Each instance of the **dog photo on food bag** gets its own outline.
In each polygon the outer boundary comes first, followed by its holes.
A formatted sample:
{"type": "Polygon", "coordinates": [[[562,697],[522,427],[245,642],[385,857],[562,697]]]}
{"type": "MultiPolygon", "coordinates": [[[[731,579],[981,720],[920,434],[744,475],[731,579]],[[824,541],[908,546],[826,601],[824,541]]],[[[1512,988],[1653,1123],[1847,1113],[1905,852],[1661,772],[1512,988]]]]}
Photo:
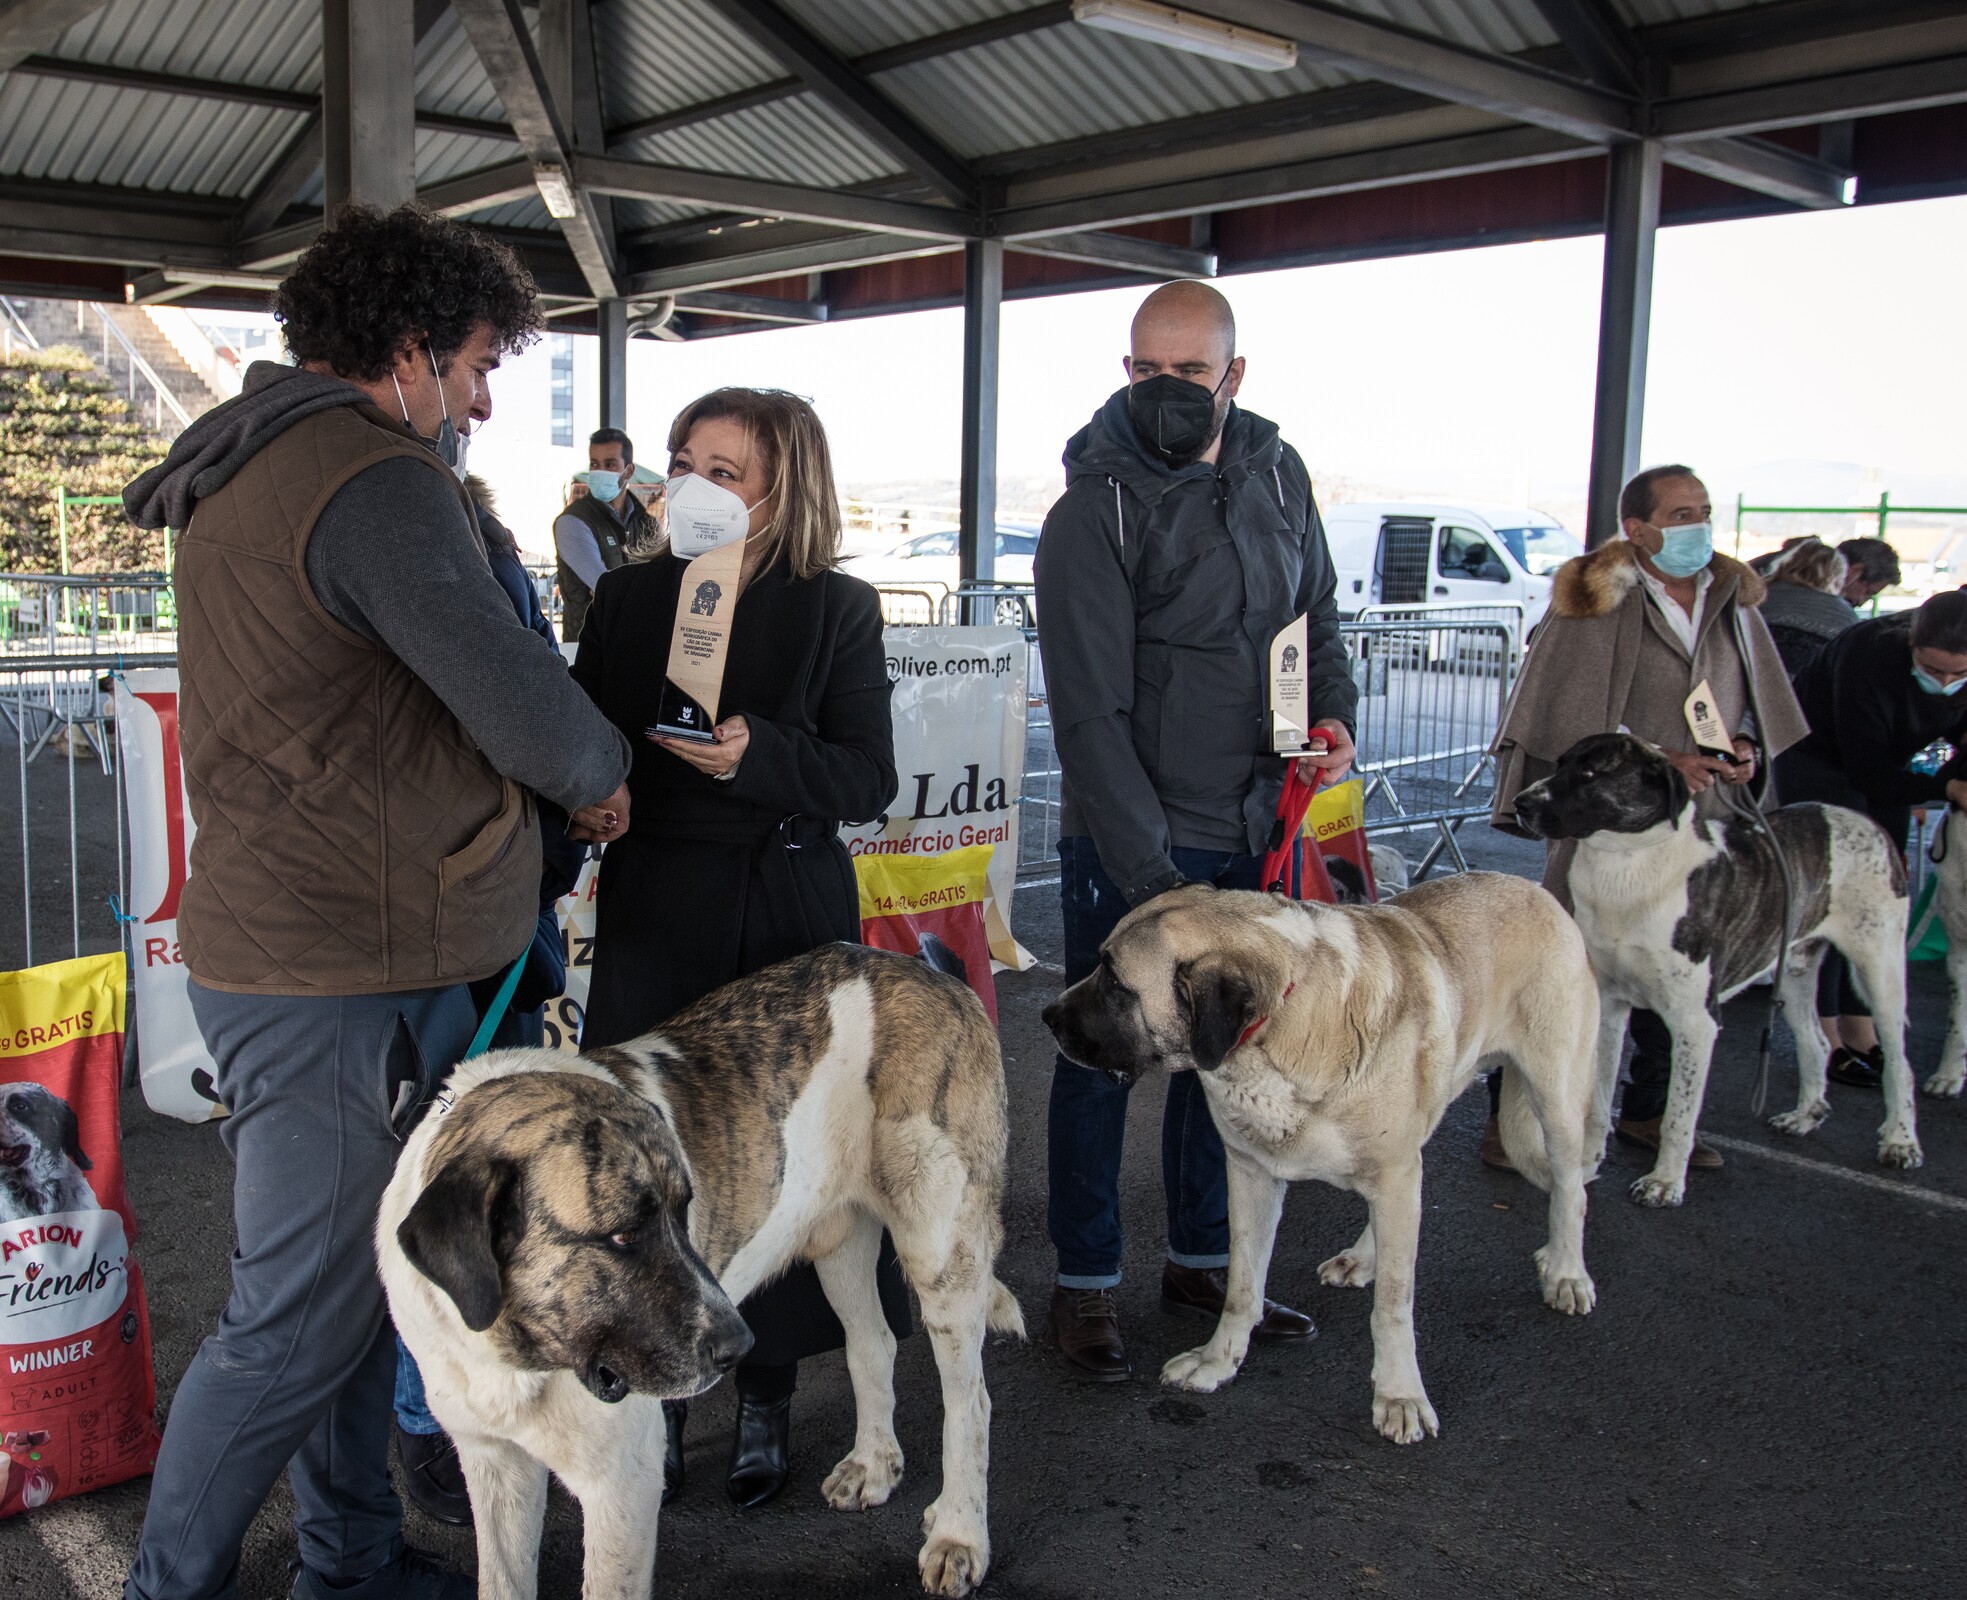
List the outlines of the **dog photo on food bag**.
{"type": "Polygon", "coordinates": [[[81,1144],[79,1119],[68,1103],[41,1084],[28,1082],[0,1083],[0,1223],[68,1212],[100,1209],[97,1198],[83,1174],[93,1166],[81,1144]]]}
{"type": "Polygon", "coordinates": [[[1047,1007],[1043,1017],[1068,1060],[1130,1080],[1153,1068],[1197,1071],[1227,1154],[1230,1249],[1225,1307],[1210,1341],[1165,1363],[1164,1385],[1209,1393],[1236,1377],[1263,1312],[1265,1283],[1288,1182],[1316,1179],[1364,1196],[1370,1219],[1355,1244],[1319,1267],[1326,1285],[1374,1286],[1372,1417],[1382,1435],[1404,1445],[1439,1430],[1418,1366],[1412,1313],[1422,1205],[1422,1149],[1447,1108],[1481,1072],[1502,1065],[1501,1138],[1516,1168],[1550,1196],[1548,1242],[1534,1253],[1544,1302],[1565,1314],[1588,1314],[1597,1293],[1583,1259],[1585,1188],[1603,1149],[1605,1129],[1591,1102],[1598,999],[1582,937],[1556,900],[1540,887],[1503,874],[1474,872],[1423,884],[1380,906],[1336,906],[1188,883],[1133,909],[1103,945],[1098,969],[1047,1007]]]}
{"type": "Polygon", "coordinates": [[[941,1378],[944,1420],[941,1492],[925,1513],[918,1569],[926,1591],[959,1598],[981,1582],[990,1562],[986,1485],[990,1404],[981,1365],[986,1330],[1023,1334],[1018,1304],[992,1270],[1001,1244],[1007,1125],[1004,1078],[995,1032],[973,990],[915,957],[834,943],[737,981],[695,1003],[644,1038],[577,1057],[546,1050],[495,1051],[459,1068],[407,1144],[381,1207],[376,1241],[396,1328],[422,1368],[431,1409],[456,1442],[475,1516],[481,1596],[501,1600],[533,1596],[549,1471],[579,1498],[585,1523],[585,1600],[646,1600],[654,1567],[664,1445],[660,1400],[701,1394],[741,1360],[753,1341],[734,1305],[797,1261],[811,1261],[844,1331],[857,1418],[854,1446],[821,1485],[835,1510],[880,1507],[902,1480],[902,1452],[893,1428],[895,1339],[879,1303],[875,1272],[884,1227],[917,1297],[941,1378]]]}

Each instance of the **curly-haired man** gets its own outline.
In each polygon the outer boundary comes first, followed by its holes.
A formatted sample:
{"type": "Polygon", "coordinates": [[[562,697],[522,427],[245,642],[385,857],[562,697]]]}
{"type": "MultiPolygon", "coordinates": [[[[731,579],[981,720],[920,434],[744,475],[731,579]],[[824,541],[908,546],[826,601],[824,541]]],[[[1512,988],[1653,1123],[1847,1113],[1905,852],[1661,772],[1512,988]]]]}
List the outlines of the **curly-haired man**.
{"type": "Polygon", "coordinates": [[[468,1043],[478,1021],[466,985],[501,971],[531,944],[542,856],[535,793],[617,835],[626,824],[627,745],[573,684],[550,644],[521,623],[494,575],[460,479],[469,434],[490,416],[489,374],[542,325],[532,281],[507,249],[461,225],[408,208],[343,210],[282,284],[277,307],[296,366],[255,363],[240,396],[202,417],[124,497],[139,523],[178,527],[182,756],[196,832],[179,923],[193,1006],[229,1116],[220,1132],[235,1162],[236,1250],[230,1303],[176,1390],[127,1597],[144,1600],[231,1595],[246,1529],[284,1467],[291,1475],[301,1562],[299,1600],[464,1600],[472,1585],[405,1549],[387,1462],[396,1350],[371,1252],[377,1206],[403,1138],[468,1043]]]}

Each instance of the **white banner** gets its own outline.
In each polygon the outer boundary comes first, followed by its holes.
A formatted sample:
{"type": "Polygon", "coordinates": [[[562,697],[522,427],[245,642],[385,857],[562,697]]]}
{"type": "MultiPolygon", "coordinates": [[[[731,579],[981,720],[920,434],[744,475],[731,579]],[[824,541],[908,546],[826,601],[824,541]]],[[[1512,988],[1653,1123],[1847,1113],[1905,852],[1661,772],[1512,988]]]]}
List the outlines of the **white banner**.
{"type": "MultiPolygon", "coordinates": [[[[900,790],[885,823],[842,829],[850,853],[937,854],[982,843],[993,846],[984,921],[997,965],[1024,971],[1033,961],[1009,933],[1009,913],[1017,875],[1019,811],[1025,760],[1028,646],[1018,628],[953,627],[885,630],[900,790]]],[[[200,1123],[223,1113],[209,1093],[213,1068],[192,1014],[175,923],[194,828],[185,802],[178,737],[176,668],[134,669],[116,679],[116,726],[126,777],[131,835],[131,952],[141,1084],[153,1111],[200,1123]]],[[[558,903],[567,963],[567,988],[546,1007],[546,1044],[570,1052],[577,1048],[592,968],[599,863],[588,861],[573,891],[558,903]]]]}
{"type": "Polygon", "coordinates": [[[185,801],[178,733],[178,674],[175,668],[132,669],[115,677],[115,724],[124,771],[131,839],[129,929],[141,1085],[148,1105],[158,1112],[197,1124],[223,1114],[210,1092],[213,1067],[192,1013],[177,933],[178,903],[188,872],[188,854],[194,827],[185,801]]]}
{"type": "Polygon", "coordinates": [[[985,928],[996,964],[1024,971],[1034,959],[1013,939],[1008,922],[1018,868],[1019,800],[1024,780],[1029,646],[1017,627],[887,628],[884,635],[892,702],[899,791],[884,822],[841,830],[853,855],[884,853],[933,855],[984,843],[992,846],[985,928]]]}

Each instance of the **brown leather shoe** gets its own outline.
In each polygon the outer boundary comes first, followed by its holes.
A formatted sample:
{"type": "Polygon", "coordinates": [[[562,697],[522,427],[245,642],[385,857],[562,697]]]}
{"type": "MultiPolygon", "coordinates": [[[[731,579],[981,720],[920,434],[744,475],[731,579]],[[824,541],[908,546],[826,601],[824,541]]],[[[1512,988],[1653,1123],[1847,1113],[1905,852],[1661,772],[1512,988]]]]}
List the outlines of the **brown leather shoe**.
{"type": "MultiPolygon", "coordinates": [[[[1639,1120],[1621,1118],[1615,1124],[1615,1134],[1622,1142],[1657,1151],[1661,1141],[1661,1117],[1639,1120]]],[[[1725,1164],[1719,1151],[1702,1141],[1697,1132],[1689,1157],[1689,1169],[1713,1170],[1721,1168],[1725,1164]]]]}
{"type": "Polygon", "coordinates": [[[1498,1117],[1492,1115],[1487,1119],[1480,1144],[1480,1159],[1483,1165],[1501,1171],[1513,1173],[1519,1171],[1510,1159],[1501,1139],[1498,1117]]]}
{"type": "MultiPolygon", "coordinates": [[[[1163,1311],[1213,1322],[1221,1316],[1226,1295],[1226,1268],[1187,1268],[1170,1261],[1165,1264],[1160,1294],[1163,1311]]],[[[1293,1342],[1314,1338],[1317,1331],[1312,1317],[1266,1299],[1263,1318],[1252,1331],[1252,1338],[1264,1342],[1293,1342]]]]}
{"type": "Polygon", "coordinates": [[[1049,1319],[1053,1339],[1071,1375],[1089,1382],[1110,1383],[1128,1380],[1131,1374],[1110,1290],[1077,1290],[1055,1285],[1051,1296],[1049,1319]]]}

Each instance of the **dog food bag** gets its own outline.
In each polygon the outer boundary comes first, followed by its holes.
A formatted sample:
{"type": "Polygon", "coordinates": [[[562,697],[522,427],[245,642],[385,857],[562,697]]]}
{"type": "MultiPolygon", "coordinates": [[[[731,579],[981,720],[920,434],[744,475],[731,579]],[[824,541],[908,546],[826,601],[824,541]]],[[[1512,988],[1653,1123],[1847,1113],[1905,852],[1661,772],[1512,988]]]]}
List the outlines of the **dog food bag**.
{"type": "Polygon", "coordinates": [[[1362,781],[1355,778],[1319,792],[1312,800],[1303,828],[1307,839],[1315,840],[1338,898],[1370,903],[1379,899],[1364,826],[1364,790],[1362,781]]]}
{"type": "Polygon", "coordinates": [[[150,1331],[140,1274],[129,1250],[138,1229],[123,1183],[119,1116],[126,974],[120,952],[0,974],[0,1519],[151,1471],[158,1447],[150,1331]]]}
{"type": "Polygon", "coordinates": [[[990,894],[987,875],[994,846],[985,843],[933,855],[860,855],[855,857],[863,942],[870,946],[922,958],[937,969],[962,979],[978,994],[994,1026],[998,1018],[984,908],[990,894]]]}

